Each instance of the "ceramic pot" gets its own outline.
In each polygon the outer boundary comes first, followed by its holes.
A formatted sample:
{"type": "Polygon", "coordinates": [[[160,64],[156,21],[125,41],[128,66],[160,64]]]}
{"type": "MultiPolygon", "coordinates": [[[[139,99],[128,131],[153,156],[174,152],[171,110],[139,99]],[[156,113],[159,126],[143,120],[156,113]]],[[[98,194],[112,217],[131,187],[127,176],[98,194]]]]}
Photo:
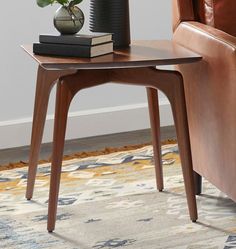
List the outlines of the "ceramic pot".
{"type": "Polygon", "coordinates": [[[76,6],[71,7],[61,6],[56,12],[54,18],[54,25],[57,30],[62,34],[74,34],[80,31],[84,24],[84,15],[80,8],[79,8],[76,6]]]}

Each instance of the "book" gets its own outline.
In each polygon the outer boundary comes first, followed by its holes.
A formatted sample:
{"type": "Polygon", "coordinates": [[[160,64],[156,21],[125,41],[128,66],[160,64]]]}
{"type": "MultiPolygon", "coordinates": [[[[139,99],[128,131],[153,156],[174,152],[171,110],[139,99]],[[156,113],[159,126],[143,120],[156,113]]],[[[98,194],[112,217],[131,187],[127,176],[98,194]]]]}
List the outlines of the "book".
{"type": "Polygon", "coordinates": [[[95,33],[84,34],[66,35],[48,34],[43,34],[39,35],[39,42],[41,43],[45,43],[64,44],[71,44],[80,45],[89,45],[87,46],[110,42],[112,39],[112,34],[108,33],[93,32],[95,33]]]}
{"type": "Polygon", "coordinates": [[[33,51],[35,54],[42,55],[62,56],[71,57],[77,57],[90,58],[110,53],[114,52],[113,51],[113,42],[107,42],[109,43],[105,43],[97,45],[92,46],[76,45],[59,44],[41,43],[34,43],[33,46],[33,51]]]}

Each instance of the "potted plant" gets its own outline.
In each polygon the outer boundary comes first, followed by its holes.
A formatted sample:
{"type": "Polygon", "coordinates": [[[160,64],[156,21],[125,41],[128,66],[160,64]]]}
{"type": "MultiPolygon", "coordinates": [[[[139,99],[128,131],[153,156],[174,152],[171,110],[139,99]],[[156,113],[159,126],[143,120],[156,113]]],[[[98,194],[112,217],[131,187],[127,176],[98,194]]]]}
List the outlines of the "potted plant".
{"type": "Polygon", "coordinates": [[[44,7],[57,3],[61,5],[61,6],[56,12],[54,18],[54,25],[57,30],[62,34],[74,34],[80,31],[80,30],[83,26],[84,22],[84,15],[80,8],[76,6],[84,0],[37,0],[37,3],[39,7],[44,7]]]}

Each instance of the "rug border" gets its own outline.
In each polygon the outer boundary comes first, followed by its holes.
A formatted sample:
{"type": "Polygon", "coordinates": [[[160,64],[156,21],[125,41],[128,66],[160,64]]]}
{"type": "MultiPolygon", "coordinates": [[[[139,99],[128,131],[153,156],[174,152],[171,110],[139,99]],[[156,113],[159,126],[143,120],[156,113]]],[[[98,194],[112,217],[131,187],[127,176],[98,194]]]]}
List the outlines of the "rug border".
{"type": "MultiPolygon", "coordinates": [[[[94,156],[106,155],[111,153],[123,151],[135,150],[152,144],[151,142],[147,143],[131,145],[127,145],[120,147],[106,147],[102,150],[90,151],[85,152],[85,151],[69,154],[71,155],[64,155],[63,157],[63,161],[68,161],[68,160],[84,158],[94,156]]],[[[27,167],[28,165],[28,161],[20,161],[18,162],[14,162],[7,164],[4,165],[0,165],[0,171],[9,170],[17,168],[27,167]]],[[[161,142],[162,145],[174,144],[178,143],[176,139],[168,139],[161,142]]],[[[51,158],[49,158],[45,160],[39,160],[38,162],[39,166],[41,164],[49,163],[51,162],[51,158]]]]}

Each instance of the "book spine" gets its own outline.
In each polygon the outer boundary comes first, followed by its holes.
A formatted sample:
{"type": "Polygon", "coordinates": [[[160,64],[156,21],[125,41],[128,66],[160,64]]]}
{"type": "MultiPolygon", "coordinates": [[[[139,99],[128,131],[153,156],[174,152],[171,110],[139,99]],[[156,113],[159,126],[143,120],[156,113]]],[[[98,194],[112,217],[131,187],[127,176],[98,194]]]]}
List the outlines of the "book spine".
{"type": "Polygon", "coordinates": [[[33,46],[33,51],[35,54],[42,55],[51,55],[60,56],[75,57],[79,57],[90,58],[91,56],[91,51],[90,47],[85,46],[81,46],[73,45],[72,46],[68,45],[46,44],[42,44],[44,43],[38,44],[40,43],[34,43],[33,46]]]}
{"type": "Polygon", "coordinates": [[[39,42],[41,43],[58,44],[78,45],[83,45],[88,46],[92,45],[92,39],[77,39],[79,38],[74,39],[71,37],[65,37],[67,36],[61,37],[57,37],[41,35],[39,37],[39,42]]]}

